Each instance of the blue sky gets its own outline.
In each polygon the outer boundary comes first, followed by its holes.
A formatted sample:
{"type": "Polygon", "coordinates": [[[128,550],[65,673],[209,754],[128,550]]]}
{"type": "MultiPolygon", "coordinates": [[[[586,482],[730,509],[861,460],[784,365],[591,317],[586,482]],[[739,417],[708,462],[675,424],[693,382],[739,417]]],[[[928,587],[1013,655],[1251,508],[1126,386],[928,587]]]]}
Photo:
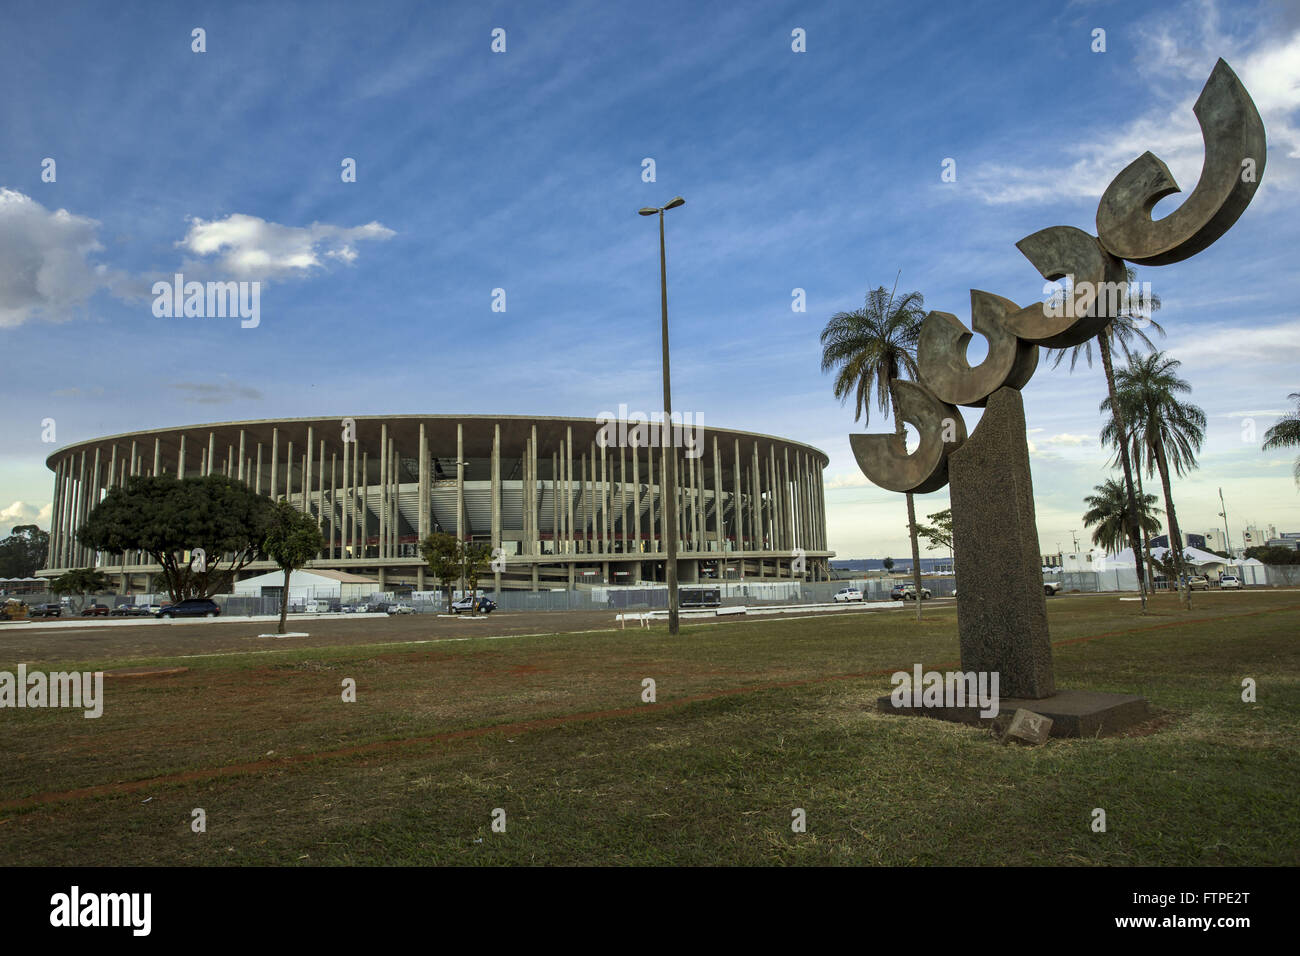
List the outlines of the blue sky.
{"type": "MultiPolygon", "coordinates": [[[[1288,453],[1262,453],[1262,434],[1300,388],[1300,242],[1300,14],[1292,3],[969,3],[535,4],[11,4],[0,43],[0,333],[5,360],[0,440],[0,534],[22,520],[46,521],[52,481],[43,461],[54,447],[101,434],[209,421],[288,416],[450,412],[592,416],[621,404],[650,411],[660,402],[657,235],[635,209],[684,195],[688,205],[668,214],[674,405],[713,424],[802,439],[827,451],[829,541],[843,558],[907,552],[903,498],[868,485],[848,452],[854,412],[836,402],[819,367],[819,331],[833,312],[859,306],[868,287],[895,282],[967,321],[972,286],[1026,303],[1042,297],[1042,281],[1013,243],[1056,223],[1093,230],[1097,199],[1114,174],[1147,148],[1165,160],[1189,193],[1203,156],[1191,105],[1219,55],[1229,61],[1255,98],[1269,135],[1268,165],[1252,207],[1220,242],[1190,262],[1139,272],[1162,298],[1163,347],[1178,359],[1210,421],[1201,469],[1174,489],[1185,530],[1213,528],[1223,485],[1235,538],[1247,521],[1300,531],[1300,503],[1288,453]],[[188,277],[261,280],[261,323],[153,316],[151,282],[180,270],[188,277]],[[57,422],[57,445],[41,442],[45,418],[57,422]],[[341,181],[343,158],[356,159],[357,182],[341,181]],[[791,311],[792,289],[806,290],[807,312],[791,311]],[[957,181],[941,182],[943,159],[956,159],[957,181]],[[206,53],[191,51],[193,28],[206,30],[206,53]],[[506,30],[506,52],[491,52],[493,29],[506,30]],[[806,53],[791,50],[793,29],[806,30],[806,53]],[[57,181],[41,181],[44,158],[56,160],[57,181]],[[506,312],[491,311],[495,288],[506,289],[506,312]],[[1092,52],[1094,28],[1106,30],[1106,52],[1092,52]],[[656,182],[642,181],[643,159],[654,159],[656,182]]],[[[1082,496],[1107,475],[1097,405],[1105,392],[1101,369],[1042,366],[1025,390],[1041,542],[1047,552],[1081,528],[1082,496]]],[[[946,490],[918,500],[920,515],[947,507],[946,490]]],[[[892,427],[873,411],[870,431],[892,427]]]]}

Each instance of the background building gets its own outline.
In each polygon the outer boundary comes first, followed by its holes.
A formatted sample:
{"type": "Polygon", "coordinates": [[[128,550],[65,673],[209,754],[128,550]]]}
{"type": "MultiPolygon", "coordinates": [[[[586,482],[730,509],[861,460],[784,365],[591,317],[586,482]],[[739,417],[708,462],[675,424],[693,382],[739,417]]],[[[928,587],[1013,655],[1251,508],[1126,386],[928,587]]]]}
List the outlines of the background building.
{"type": "MultiPolygon", "coordinates": [[[[1184,547],[1205,550],[1209,544],[1210,534],[1204,534],[1188,532],[1182,534],[1184,547]]],[[[1170,548],[1168,534],[1160,534],[1149,539],[1151,548],[1170,548]]]]}
{"type": "MultiPolygon", "coordinates": [[[[680,582],[717,578],[827,578],[828,557],[822,475],[828,456],[811,446],[766,435],[712,428],[689,431],[699,455],[680,447],[600,447],[601,422],[589,419],[506,416],[399,416],[232,422],[137,432],[80,442],[53,453],[46,462],[55,475],[50,555],[43,577],[90,565],[120,576],[122,589],[147,587],[147,576],[161,570],[142,554],[95,554],[76,541],[75,530],[107,491],[136,475],[194,476],[218,473],[244,481],[262,495],[285,500],[318,519],[328,545],[309,567],[365,574],[382,586],[431,587],[417,543],[434,530],[490,545],[497,559],[482,586],[532,589],[665,580],[660,484],[667,464],[677,470],[680,582]]],[[[271,569],[271,562],[256,562],[244,570],[247,576],[271,569]]]]}

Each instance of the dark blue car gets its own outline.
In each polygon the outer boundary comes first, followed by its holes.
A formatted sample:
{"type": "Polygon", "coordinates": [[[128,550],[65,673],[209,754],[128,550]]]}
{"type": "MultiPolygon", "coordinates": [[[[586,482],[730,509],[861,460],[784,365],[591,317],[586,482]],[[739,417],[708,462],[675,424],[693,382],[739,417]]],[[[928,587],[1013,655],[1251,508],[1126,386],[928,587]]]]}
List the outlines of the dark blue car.
{"type": "Polygon", "coordinates": [[[214,601],[210,599],[187,599],[175,604],[163,606],[156,616],[162,618],[193,617],[218,617],[221,612],[220,606],[214,601]]]}

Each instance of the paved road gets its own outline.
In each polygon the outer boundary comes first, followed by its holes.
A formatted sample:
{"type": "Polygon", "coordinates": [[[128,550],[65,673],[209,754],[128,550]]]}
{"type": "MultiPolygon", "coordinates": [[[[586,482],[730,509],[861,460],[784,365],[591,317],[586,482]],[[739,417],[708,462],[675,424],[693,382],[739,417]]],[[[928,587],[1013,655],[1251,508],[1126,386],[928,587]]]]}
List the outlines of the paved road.
{"type": "MultiPolygon", "coordinates": [[[[308,633],[308,637],[263,638],[258,635],[276,631],[276,619],[255,618],[175,620],[71,619],[28,625],[0,625],[0,671],[23,661],[63,661],[128,660],[278,649],[292,646],[313,647],[536,634],[567,633],[618,628],[613,610],[496,612],[476,620],[464,615],[448,617],[426,614],[389,617],[385,615],[290,615],[286,629],[308,633]]],[[[703,618],[702,623],[733,623],[747,619],[739,615],[733,617],[703,618]]],[[[861,613],[873,607],[849,606],[829,614],[861,613]]],[[[633,633],[637,626],[629,622],[626,629],[633,633]]],[[[666,622],[660,621],[653,626],[664,628],[666,622]]],[[[684,621],[685,626],[702,621],[684,621]]],[[[747,620],[773,620],[766,617],[747,620]]]]}

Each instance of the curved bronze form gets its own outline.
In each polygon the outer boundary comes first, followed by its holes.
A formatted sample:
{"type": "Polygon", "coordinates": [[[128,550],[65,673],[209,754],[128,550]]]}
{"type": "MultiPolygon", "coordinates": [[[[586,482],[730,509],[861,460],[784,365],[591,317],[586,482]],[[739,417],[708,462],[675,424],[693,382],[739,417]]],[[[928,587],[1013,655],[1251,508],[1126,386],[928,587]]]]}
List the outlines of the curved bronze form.
{"type": "Polygon", "coordinates": [[[970,290],[972,329],[985,336],[989,342],[987,358],[973,369],[966,360],[966,352],[973,335],[952,313],[931,311],[922,323],[917,351],[920,382],[939,400],[954,405],[983,407],[991,393],[1004,386],[1020,389],[1030,379],[1038,363],[1038,346],[1020,341],[1004,322],[1007,316],[1021,310],[1012,300],[979,290],[970,290]]]}
{"type": "Polygon", "coordinates": [[[895,415],[917,428],[921,443],[913,454],[907,455],[904,438],[897,434],[849,434],[850,444],[863,474],[876,485],[897,492],[928,493],[944,487],[948,481],[948,455],[966,440],[966,426],[956,406],[941,401],[921,386],[912,382],[900,381],[895,384],[895,415]]]}
{"type": "Polygon", "coordinates": [[[1148,151],[1119,173],[1103,194],[1097,212],[1096,223],[1101,244],[1115,256],[1143,265],[1162,265],[1182,261],[1211,245],[1233,225],[1252,200],[1265,166],[1266,144],[1264,126],[1249,94],[1226,62],[1219,58],[1194,107],[1205,145],[1205,156],[1201,175],[1193,192],[1178,209],[1158,221],[1151,220],[1151,210],[1161,198],[1181,190],[1165,164],[1148,151]]]}
{"type": "MultiPolygon", "coordinates": [[[[1016,245],[1046,280],[1073,276],[1074,295],[1058,309],[1041,302],[1022,308],[1002,296],[971,290],[972,328],[989,339],[989,357],[972,369],[964,356],[972,334],[952,313],[930,312],[921,325],[917,353],[919,383],[897,382],[894,415],[915,426],[921,436],[917,452],[908,456],[903,438],[895,434],[850,434],[850,443],[861,470],[874,484],[896,492],[928,493],[948,484],[948,455],[966,441],[966,427],[956,405],[983,406],[1000,388],[1022,389],[1037,368],[1038,346],[1069,349],[1099,335],[1124,306],[1128,289],[1124,260],[1151,266],[1181,261],[1212,244],[1236,221],[1253,197],[1265,164],[1266,149],[1263,125],[1251,98],[1229,66],[1220,58],[1194,106],[1206,148],[1201,180],[1179,210],[1156,222],[1149,217],[1156,202],[1179,189],[1164,163],[1148,152],[1124,169],[1107,188],[1097,212],[1098,238],[1071,226],[1054,226],[1026,236],[1016,245]]],[[[1024,448],[1024,436],[1002,436],[1014,452],[1024,448]]]]}
{"type": "Polygon", "coordinates": [[[1025,341],[1051,348],[1072,347],[1098,335],[1118,311],[1126,280],[1123,263],[1105,251],[1094,236],[1074,227],[1054,226],[1026,236],[1016,245],[1044,278],[1054,282],[1071,274],[1074,279],[1073,301],[1064,303],[1058,314],[1052,314],[1045,303],[1037,303],[1015,312],[1004,320],[1008,329],[1025,341]]]}

